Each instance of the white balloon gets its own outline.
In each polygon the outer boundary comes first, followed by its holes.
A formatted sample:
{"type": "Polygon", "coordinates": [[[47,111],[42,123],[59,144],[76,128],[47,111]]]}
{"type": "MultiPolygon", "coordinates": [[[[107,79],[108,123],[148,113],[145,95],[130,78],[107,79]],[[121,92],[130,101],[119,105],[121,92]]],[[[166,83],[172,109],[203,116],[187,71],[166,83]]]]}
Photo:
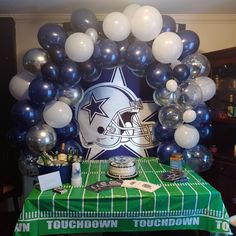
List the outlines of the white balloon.
{"type": "Polygon", "coordinates": [[[131,22],[132,18],[136,11],[140,6],[139,4],[131,4],[126,7],[125,8],[123,11],[124,15],[126,15],[129,21],[131,22]]]}
{"type": "Polygon", "coordinates": [[[195,77],[195,82],[198,84],[201,89],[203,97],[203,101],[207,101],[209,100],[215,95],[216,91],[216,85],[214,81],[210,78],[205,76],[201,76],[196,78],[195,77]]]}
{"type": "Polygon", "coordinates": [[[200,137],[198,130],[193,126],[188,124],[186,124],[179,126],[175,131],[174,136],[175,142],[181,147],[187,149],[191,148],[197,145],[199,141],[199,137],[200,137]]]}
{"type": "Polygon", "coordinates": [[[87,34],[92,40],[94,44],[96,42],[98,38],[98,34],[96,30],[93,28],[88,28],[85,32],[86,36],[87,34]]]}
{"type": "Polygon", "coordinates": [[[164,32],[157,36],[152,45],[152,53],[156,60],[162,63],[172,63],[176,62],[179,57],[181,56],[183,49],[183,43],[181,39],[176,33],[172,32],[164,32]]]}
{"type": "Polygon", "coordinates": [[[166,84],[167,91],[168,90],[171,92],[175,92],[177,89],[178,85],[176,81],[172,79],[170,80],[168,80],[166,84]]]}
{"type": "Polygon", "coordinates": [[[90,36],[89,36],[84,33],[77,32],[72,34],[66,39],[65,46],[65,50],[68,57],[72,60],[76,62],[82,62],[86,61],[92,56],[94,49],[94,45],[92,40],[90,36]]]}
{"type": "Polygon", "coordinates": [[[132,18],[131,23],[131,30],[134,36],[138,39],[145,42],[150,41],[154,39],[158,36],[161,31],[163,24],[162,16],[161,15],[159,11],[155,8],[151,6],[140,6],[135,12],[132,18]]]}
{"type": "Polygon", "coordinates": [[[9,86],[9,90],[11,94],[16,100],[20,100],[29,99],[28,93],[28,89],[30,84],[32,80],[36,78],[36,76],[35,75],[30,73],[30,72],[25,71],[23,72],[18,74],[13,77],[10,81],[9,86]]]}
{"type": "Polygon", "coordinates": [[[117,12],[112,12],[105,17],[103,21],[103,31],[106,36],[111,40],[116,41],[121,41],[126,39],[129,35],[131,31],[131,27],[130,23],[128,19],[123,13],[117,12]]]}
{"type": "Polygon", "coordinates": [[[61,101],[55,101],[46,106],[43,111],[43,117],[45,122],[50,126],[54,128],[61,128],[67,125],[71,122],[73,114],[71,109],[70,106],[65,103],[61,101]]]}
{"type": "Polygon", "coordinates": [[[191,109],[186,110],[183,114],[183,121],[187,123],[193,122],[196,118],[197,115],[195,111],[191,109]]]}

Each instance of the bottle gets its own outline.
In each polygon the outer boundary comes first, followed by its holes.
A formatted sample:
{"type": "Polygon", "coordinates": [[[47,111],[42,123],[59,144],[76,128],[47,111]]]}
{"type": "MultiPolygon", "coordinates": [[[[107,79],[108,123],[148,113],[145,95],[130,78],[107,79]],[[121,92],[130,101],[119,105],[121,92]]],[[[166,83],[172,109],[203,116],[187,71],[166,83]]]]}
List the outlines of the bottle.
{"type": "Polygon", "coordinates": [[[65,143],[62,143],[61,147],[61,151],[58,155],[58,160],[61,161],[67,162],[67,156],[65,152],[65,143]]]}
{"type": "Polygon", "coordinates": [[[230,94],[229,96],[229,100],[227,106],[227,116],[231,118],[233,117],[234,113],[233,98],[233,94],[230,94]]]}
{"type": "Polygon", "coordinates": [[[216,86],[216,90],[219,90],[220,84],[220,80],[219,75],[216,74],[214,79],[215,81],[216,86]]]}

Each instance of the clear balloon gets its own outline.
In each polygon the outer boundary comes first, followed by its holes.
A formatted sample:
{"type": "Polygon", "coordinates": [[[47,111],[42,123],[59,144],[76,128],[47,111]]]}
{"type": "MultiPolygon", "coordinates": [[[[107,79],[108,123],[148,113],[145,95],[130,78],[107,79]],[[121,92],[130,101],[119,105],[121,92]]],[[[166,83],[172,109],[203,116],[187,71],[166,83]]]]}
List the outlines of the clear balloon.
{"type": "Polygon", "coordinates": [[[23,65],[24,69],[34,74],[40,73],[42,65],[48,62],[49,61],[49,57],[47,53],[44,49],[40,48],[32,48],[25,53],[23,57],[23,65]]]}
{"type": "Polygon", "coordinates": [[[82,100],[84,96],[84,90],[79,86],[75,86],[77,87],[73,87],[62,89],[59,93],[59,98],[58,100],[63,102],[69,105],[70,106],[75,106],[75,105],[80,103],[82,100]]]}
{"type": "Polygon", "coordinates": [[[45,50],[49,49],[52,45],[59,45],[62,47],[64,47],[66,38],[67,38],[67,34],[63,28],[59,25],[54,23],[47,23],[40,27],[40,28],[37,35],[38,41],[42,48],[46,49],[45,50]]]}
{"type": "Polygon", "coordinates": [[[182,59],[181,63],[182,63],[188,66],[190,70],[190,78],[196,78],[202,76],[208,76],[210,72],[211,66],[209,61],[206,56],[203,55],[197,52],[192,54],[191,54],[182,59]]]}
{"type": "Polygon", "coordinates": [[[163,24],[162,28],[161,33],[164,32],[175,32],[176,30],[176,23],[174,19],[175,18],[173,18],[170,16],[166,15],[162,15],[163,24]]]}
{"type": "Polygon", "coordinates": [[[59,69],[57,65],[52,62],[48,62],[43,65],[42,64],[41,71],[43,79],[48,80],[53,82],[57,82],[58,80],[59,73],[59,69]]]}
{"type": "Polygon", "coordinates": [[[41,120],[42,116],[42,109],[38,106],[34,104],[30,101],[26,100],[21,100],[23,101],[19,101],[14,104],[11,110],[11,117],[13,121],[17,124],[22,127],[30,127],[34,125],[39,121],[41,120]]]}
{"type": "Polygon", "coordinates": [[[119,53],[117,45],[115,42],[109,39],[102,39],[96,43],[93,55],[93,59],[94,59],[96,63],[103,66],[103,68],[110,69],[114,68],[118,63],[119,61],[119,53]]]}
{"type": "Polygon", "coordinates": [[[203,101],[207,101],[211,99],[215,95],[216,91],[216,85],[214,81],[210,78],[205,76],[203,76],[195,78],[195,81],[201,89],[203,96],[203,101]]]}
{"type": "Polygon", "coordinates": [[[174,135],[175,142],[181,147],[187,149],[192,148],[198,144],[200,136],[198,131],[194,126],[187,124],[183,124],[176,128],[174,135]]]}
{"type": "Polygon", "coordinates": [[[81,8],[74,11],[71,16],[71,24],[74,31],[83,32],[90,28],[94,28],[96,31],[97,29],[98,24],[96,16],[91,10],[85,8],[81,8]]]}
{"type": "Polygon", "coordinates": [[[84,33],[72,33],[67,39],[65,43],[65,51],[67,55],[72,61],[77,62],[82,62],[86,61],[92,56],[94,49],[94,44],[90,36],[89,36],[84,33]]]}
{"type": "Polygon", "coordinates": [[[37,160],[38,160],[38,155],[36,155],[33,153],[32,152],[23,150],[20,155],[19,159],[18,160],[18,166],[20,171],[22,175],[30,177],[35,177],[39,175],[37,160]]]}
{"type": "Polygon", "coordinates": [[[157,149],[157,155],[159,158],[160,163],[167,164],[169,165],[170,163],[170,156],[175,153],[182,153],[183,149],[179,146],[173,141],[171,142],[165,142],[160,144],[157,149]]]}
{"type": "Polygon", "coordinates": [[[213,158],[212,154],[209,150],[209,149],[204,146],[199,144],[194,147],[190,149],[184,150],[184,152],[182,153],[185,163],[192,169],[197,172],[203,172],[208,170],[211,166],[213,162],[213,158]]]}
{"type": "Polygon", "coordinates": [[[146,81],[148,85],[152,88],[156,89],[160,86],[165,86],[166,82],[172,78],[173,73],[169,65],[159,63],[155,63],[148,66],[146,73],[146,81]]]}
{"type": "Polygon", "coordinates": [[[103,21],[103,31],[106,36],[111,40],[116,41],[121,41],[126,39],[129,35],[131,31],[131,26],[129,21],[127,17],[123,13],[117,12],[112,12],[105,17],[103,21]]]}
{"type": "Polygon", "coordinates": [[[37,77],[37,78],[33,80],[29,86],[29,91],[28,89],[30,100],[34,103],[39,105],[43,105],[55,99],[57,92],[57,86],[52,82],[44,80],[40,77],[37,77]]]}
{"type": "Polygon", "coordinates": [[[32,81],[32,80],[36,78],[36,76],[26,71],[23,72],[18,74],[13,77],[10,81],[9,86],[9,90],[12,96],[17,100],[22,100],[29,99],[28,93],[28,89],[30,84],[32,81]]]}
{"type": "Polygon", "coordinates": [[[57,139],[56,133],[54,129],[46,124],[37,124],[29,129],[26,136],[26,143],[29,149],[34,153],[39,153],[50,150],[55,146],[57,139]]]}
{"type": "Polygon", "coordinates": [[[131,20],[131,30],[133,34],[138,40],[147,42],[152,40],[156,38],[159,34],[161,31],[163,22],[162,21],[162,17],[159,11],[155,8],[151,6],[140,6],[135,12],[131,20]]]}
{"type": "Polygon", "coordinates": [[[163,106],[160,110],[158,114],[158,118],[161,125],[167,128],[170,128],[174,129],[181,125],[183,121],[182,118],[182,112],[181,110],[178,106],[174,105],[170,105],[166,106],[163,106]]]}
{"type": "Polygon", "coordinates": [[[153,93],[153,99],[156,104],[160,106],[164,106],[169,105],[174,103],[174,93],[170,92],[166,87],[158,86],[160,87],[157,87],[153,93]]]}
{"type": "Polygon", "coordinates": [[[183,51],[181,55],[181,58],[183,58],[191,54],[195,53],[198,49],[200,44],[200,40],[198,35],[193,31],[189,30],[183,30],[178,33],[183,43],[183,51]]]}
{"type": "Polygon", "coordinates": [[[151,49],[147,44],[147,43],[140,41],[137,40],[129,45],[126,55],[126,63],[129,68],[135,70],[143,70],[147,68],[150,63],[152,59],[152,54],[151,49]]]}
{"type": "Polygon", "coordinates": [[[193,80],[188,80],[188,81],[181,83],[178,87],[175,93],[175,103],[181,107],[185,109],[191,109],[191,108],[196,106],[202,102],[203,97],[201,89],[193,80]]]}
{"type": "Polygon", "coordinates": [[[43,111],[43,117],[45,122],[49,125],[54,128],[60,128],[64,127],[70,123],[72,119],[72,115],[73,116],[71,108],[65,103],[61,101],[55,101],[46,106],[43,111]]]}
{"type": "Polygon", "coordinates": [[[60,84],[61,84],[65,87],[69,87],[77,85],[80,81],[82,77],[81,74],[78,69],[78,65],[74,62],[69,60],[67,61],[66,61],[61,65],[59,75],[59,80],[60,84]]]}
{"type": "Polygon", "coordinates": [[[156,37],[152,45],[152,52],[155,59],[160,62],[165,64],[168,63],[172,63],[176,61],[180,56],[182,54],[183,48],[183,44],[180,37],[175,33],[173,32],[166,32],[162,33],[156,37]]]}
{"type": "Polygon", "coordinates": [[[74,119],[72,119],[72,120],[69,124],[64,127],[60,128],[56,128],[55,130],[57,135],[57,138],[60,143],[60,141],[64,142],[68,140],[70,140],[74,138],[78,135],[79,130],[79,126],[78,122],[74,119]]]}

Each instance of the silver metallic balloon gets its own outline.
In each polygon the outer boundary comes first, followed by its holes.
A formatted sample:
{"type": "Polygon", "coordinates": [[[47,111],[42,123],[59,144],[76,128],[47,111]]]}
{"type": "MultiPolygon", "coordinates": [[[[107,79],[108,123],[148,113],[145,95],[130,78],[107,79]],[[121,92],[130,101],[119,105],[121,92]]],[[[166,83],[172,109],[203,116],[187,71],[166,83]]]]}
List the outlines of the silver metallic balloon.
{"type": "Polygon", "coordinates": [[[48,62],[49,58],[49,57],[47,53],[44,49],[40,48],[32,48],[25,53],[23,57],[23,65],[24,69],[34,74],[37,74],[39,71],[40,73],[41,67],[42,65],[48,62]]]}
{"type": "Polygon", "coordinates": [[[28,147],[31,151],[35,153],[39,153],[44,151],[48,151],[52,149],[55,146],[57,139],[56,133],[54,129],[48,125],[46,124],[39,124],[30,128],[27,133],[26,138],[26,143],[28,147]]]}
{"type": "Polygon", "coordinates": [[[63,89],[60,97],[59,100],[62,101],[70,106],[73,106],[80,103],[82,100],[84,96],[84,90],[79,86],[72,88],[67,88],[63,89]]]}

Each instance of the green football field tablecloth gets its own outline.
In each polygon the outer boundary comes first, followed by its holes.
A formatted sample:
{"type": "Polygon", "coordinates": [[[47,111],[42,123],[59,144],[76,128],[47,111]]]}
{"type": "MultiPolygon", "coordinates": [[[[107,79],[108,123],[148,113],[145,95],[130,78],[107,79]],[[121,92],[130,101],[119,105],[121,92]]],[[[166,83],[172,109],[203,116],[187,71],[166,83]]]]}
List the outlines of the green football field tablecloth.
{"type": "Polygon", "coordinates": [[[67,193],[60,195],[50,190],[42,192],[34,188],[25,201],[22,211],[15,228],[15,235],[29,236],[57,234],[69,234],[87,232],[140,231],[171,230],[203,230],[211,232],[230,233],[229,221],[229,217],[219,192],[197,174],[191,170],[185,168],[185,172],[189,178],[189,182],[183,183],[164,182],[159,178],[163,173],[171,169],[169,166],[158,163],[156,159],[152,158],[139,158],[137,162],[139,175],[135,179],[161,185],[161,188],[152,193],[130,188],[116,187],[110,190],[106,190],[96,193],[85,189],[86,186],[101,180],[109,180],[106,174],[108,167],[108,161],[104,160],[98,161],[83,161],[81,165],[83,183],[81,188],[76,188],[66,184],[67,193]]]}

